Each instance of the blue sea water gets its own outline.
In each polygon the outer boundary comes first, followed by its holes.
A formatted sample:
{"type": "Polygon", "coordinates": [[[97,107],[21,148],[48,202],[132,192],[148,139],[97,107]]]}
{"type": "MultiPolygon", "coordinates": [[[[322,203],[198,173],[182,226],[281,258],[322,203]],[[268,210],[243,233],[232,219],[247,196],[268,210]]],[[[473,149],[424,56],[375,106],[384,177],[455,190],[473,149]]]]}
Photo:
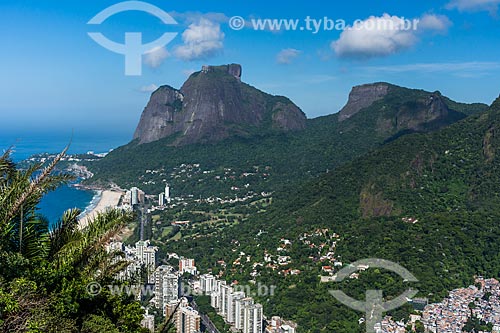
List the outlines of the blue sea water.
{"type": "MultiPolygon", "coordinates": [[[[38,153],[56,153],[62,151],[67,144],[71,141],[69,152],[71,154],[92,151],[98,153],[105,152],[127,143],[130,138],[128,134],[99,134],[95,133],[83,134],[73,134],[69,133],[65,134],[43,133],[7,133],[3,130],[0,134],[0,153],[10,148],[13,151],[12,156],[15,161],[20,161],[38,153]]],[[[67,185],[69,186],[62,186],[54,191],[49,193],[44,197],[39,205],[39,213],[48,218],[51,224],[57,222],[65,211],[72,208],[77,208],[83,211],[89,209],[98,202],[100,194],[94,191],[83,190],[67,185]]]]}
{"type": "Polygon", "coordinates": [[[83,211],[90,205],[96,193],[92,191],[82,190],[69,186],[63,186],[49,193],[43,198],[38,207],[40,213],[46,217],[50,222],[52,224],[58,221],[67,209],[77,208],[83,211]]]}

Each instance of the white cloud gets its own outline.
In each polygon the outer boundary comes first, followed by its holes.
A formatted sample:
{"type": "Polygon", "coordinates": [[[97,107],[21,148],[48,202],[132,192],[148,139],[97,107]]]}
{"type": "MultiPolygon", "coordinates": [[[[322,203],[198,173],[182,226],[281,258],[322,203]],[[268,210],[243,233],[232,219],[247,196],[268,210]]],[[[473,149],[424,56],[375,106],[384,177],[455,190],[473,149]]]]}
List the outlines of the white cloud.
{"type": "Polygon", "coordinates": [[[158,89],[158,86],[154,84],[150,84],[150,85],[143,86],[140,88],[139,89],[140,92],[146,93],[150,93],[158,89]]]}
{"type": "Polygon", "coordinates": [[[338,40],[332,42],[331,47],[337,56],[349,58],[367,58],[388,56],[409,49],[418,43],[420,35],[424,32],[432,31],[437,32],[445,32],[451,24],[447,17],[427,14],[418,19],[411,20],[396,16],[392,16],[388,14],[384,14],[380,17],[372,16],[363,21],[358,21],[354,24],[346,28],[341,34],[338,40]]]}
{"type": "Polygon", "coordinates": [[[457,9],[460,11],[488,11],[492,14],[495,14],[497,12],[499,4],[500,4],[500,0],[452,0],[447,6],[448,9],[457,9]]]}
{"type": "Polygon", "coordinates": [[[199,60],[208,58],[214,56],[220,52],[223,48],[224,33],[220,30],[220,24],[211,21],[205,18],[201,18],[197,23],[193,23],[189,25],[188,29],[183,32],[182,37],[184,44],[176,48],[174,52],[177,57],[183,60],[188,61],[199,60]]]}
{"type": "Polygon", "coordinates": [[[448,29],[452,26],[452,22],[447,17],[443,15],[425,14],[420,19],[418,25],[418,29],[423,30],[430,30],[443,33],[448,31],[448,29]]]}
{"type": "Polygon", "coordinates": [[[373,57],[390,55],[409,48],[415,44],[417,39],[413,31],[403,29],[405,23],[403,19],[396,16],[392,16],[385,14],[381,17],[372,16],[366,20],[347,28],[341,33],[340,38],[336,41],[332,42],[331,46],[337,56],[344,57],[368,58],[373,57]]]}
{"type": "Polygon", "coordinates": [[[276,61],[280,64],[291,64],[295,58],[297,58],[301,52],[301,51],[296,49],[290,48],[289,48],[281,50],[276,57],[276,61]]]}
{"type": "Polygon", "coordinates": [[[170,55],[168,51],[163,47],[156,47],[144,54],[144,63],[149,66],[153,68],[158,68],[169,56],[170,55]]]}

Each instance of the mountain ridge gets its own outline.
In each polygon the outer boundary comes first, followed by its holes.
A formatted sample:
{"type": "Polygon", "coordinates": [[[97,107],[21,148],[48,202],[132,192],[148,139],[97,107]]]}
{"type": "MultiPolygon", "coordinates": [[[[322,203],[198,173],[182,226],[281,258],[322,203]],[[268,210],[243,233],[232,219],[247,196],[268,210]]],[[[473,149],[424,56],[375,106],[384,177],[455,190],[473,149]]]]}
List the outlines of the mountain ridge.
{"type": "MultiPolygon", "coordinates": [[[[268,210],[251,218],[246,223],[230,227],[219,234],[197,237],[196,242],[188,241],[169,243],[179,253],[201,253],[201,249],[210,247],[215,256],[194,258],[210,263],[220,256],[228,259],[227,271],[237,271],[239,283],[244,283],[254,268],[231,264],[241,250],[247,256],[260,258],[287,239],[294,245],[285,252],[296,262],[288,268],[300,269],[300,275],[280,277],[281,288],[268,311],[290,318],[309,331],[361,332],[363,327],[357,325],[358,314],[350,312],[332,297],[323,297],[333,288],[343,288],[337,283],[320,283],[321,266],[325,263],[311,262],[309,255],[314,255],[315,251],[293,250],[301,237],[315,230],[326,230],[339,236],[334,250],[345,265],[363,258],[381,258],[396,262],[410,270],[418,279],[419,297],[425,297],[431,302],[438,302],[451,290],[472,285],[475,275],[496,277],[500,275],[500,254],[497,247],[500,242],[500,153],[500,137],[496,134],[500,129],[500,97],[486,111],[473,114],[467,118],[433,132],[406,135],[356,158],[299,186],[275,193],[273,204],[268,210]],[[328,309],[335,315],[327,316],[321,309],[328,309]],[[235,252],[233,244],[241,244],[235,252]]],[[[406,287],[389,273],[377,270],[363,274],[345,283],[343,290],[356,299],[362,299],[366,290],[376,288],[384,291],[384,297],[399,295],[406,287]]],[[[406,319],[413,309],[409,305],[388,314],[397,320],[406,319]]],[[[262,269],[259,276],[263,281],[276,281],[276,272],[262,269]]]]}
{"type": "Polygon", "coordinates": [[[242,67],[236,64],[217,66],[203,66],[201,71],[192,73],[179,90],[167,85],[162,86],[152,93],[151,97],[142,114],[134,136],[141,144],[153,142],[170,136],[177,135],[172,144],[177,145],[212,142],[217,142],[234,135],[249,135],[253,132],[264,131],[291,131],[303,129],[305,125],[306,116],[295,104],[285,97],[269,95],[241,81],[242,67]]]}
{"type": "MultiPolygon", "coordinates": [[[[150,193],[160,193],[165,179],[179,196],[220,197],[242,197],[249,193],[231,191],[235,187],[258,193],[272,193],[272,203],[248,219],[208,234],[205,225],[193,223],[182,230],[182,239],[158,243],[164,250],[194,257],[201,267],[210,268],[223,257],[227,264],[223,278],[246,283],[256,266],[245,266],[237,259],[240,252],[251,258],[264,258],[265,252],[280,247],[284,238],[294,244],[286,251],[294,263],[282,269],[299,269],[299,275],[285,276],[266,268],[258,269],[259,279],[269,284],[280,283],[279,291],[266,306],[266,312],[292,319],[310,331],[345,332],[361,332],[358,315],[327,296],[332,284],[320,283],[322,262],[311,260],[317,253],[311,248],[297,249],[301,236],[322,229],[339,236],[334,251],[345,264],[363,258],[376,257],[397,262],[410,269],[420,281],[418,287],[422,296],[436,302],[452,289],[472,283],[474,274],[498,276],[500,269],[497,245],[500,241],[500,194],[496,187],[500,180],[499,138],[496,134],[500,128],[500,98],[489,106],[454,102],[440,93],[400,87],[391,85],[385,95],[361,106],[342,121],[337,114],[307,120],[304,130],[229,136],[221,141],[175,146],[171,145],[172,137],[145,144],[135,141],[114,151],[90,168],[96,175],[96,181],[112,180],[125,187],[138,186],[150,193]],[[182,163],[196,163],[211,176],[193,177],[183,183],[168,174],[182,163]],[[238,176],[250,170],[265,170],[265,180],[236,177],[228,184],[214,181],[217,176],[222,179],[228,169],[238,176]],[[165,173],[159,178],[150,175],[157,170],[165,173]]],[[[405,286],[386,272],[369,272],[377,287],[394,296],[405,286]]],[[[364,291],[373,288],[362,275],[359,280],[348,280],[350,296],[362,300],[364,291]]],[[[403,308],[389,315],[404,319],[411,309],[403,308]]]]}
{"type": "MultiPolygon", "coordinates": [[[[141,143],[138,138],[126,145],[116,149],[98,163],[87,165],[96,175],[88,182],[102,184],[112,182],[124,187],[139,186],[148,192],[156,192],[161,190],[162,179],[151,179],[145,182],[143,172],[148,169],[163,168],[172,168],[183,163],[197,163],[214,168],[222,167],[244,169],[249,165],[258,165],[272,167],[273,171],[267,182],[256,184],[256,190],[266,191],[280,184],[289,184],[291,179],[308,179],[327,170],[331,170],[354,158],[361,156],[371,150],[411,133],[434,131],[467,117],[484,109],[487,105],[475,104],[471,105],[454,102],[437,92],[432,93],[421,90],[405,88],[383,83],[392,87],[385,96],[353,114],[347,119],[340,121],[338,113],[312,119],[306,119],[302,128],[290,131],[276,130],[269,126],[265,129],[252,126],[244,128],[237,126],[231,127],[231,132],[215,132],[229,135],[220,137],[212,136],[212,140],[190,142],[183,139],[182,133],[177,133],[149,143],[141,143]],[[126,165],[126,168],[117,170],[116,165],[126,165]]],[[[208,181],[195,186],[197,193],[209,195],[211,189],[221,189],[208,181]]],[[[169,180],[181,193],[189,194],[195,189],[185,183],[177,184],[175,180],[169,180]]],[[[271,105],[291,103],[286,97],[271,96],[271,105]]],[[[231,75],[221,75],[234,83],[238,79],[231,75]]],[[[170,87],[160,87],[170,93],[175,95],[175,91],[170,87]]],[[[272,117],[267,117],[267,125],[272,124],[272,117]]]]}

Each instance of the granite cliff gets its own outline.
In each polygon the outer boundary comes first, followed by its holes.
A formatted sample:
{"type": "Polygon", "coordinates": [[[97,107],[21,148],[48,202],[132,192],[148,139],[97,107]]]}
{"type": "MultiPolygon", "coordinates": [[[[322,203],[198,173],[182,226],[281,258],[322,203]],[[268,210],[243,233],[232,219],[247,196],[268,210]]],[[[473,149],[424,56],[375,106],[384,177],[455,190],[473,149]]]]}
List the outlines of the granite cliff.
{"type": "MultiPolygon", "coordinates": [[[[387,83],[373,83],[353,87],[349,95],[348,101],[338,114],[338,121],[349,128],[354,124],[364,123],[364,126],[375,125],[374,130],[379,134],[384,136],[395,137],[412,132],[422,132],[435,130],[453,123],[466,117],[469,112],[463,109],[463,105],[450,100],[439,92],[429,92],[421,90],[403,88],[387,83]],[[368,123],[360,118],[371,119],[368,123]]],[[[484,107],[478,105],[479,109],[484,107]]]]}
{"type": "Polygon", "coordinates": [[[371,84],[366,84],[358,86],[353,87],[349,95],[348,103],[343,107],[339,113],[339,121],[343,121],[351,117],[363,109],[369,107],[375,102],[383,98],[387,95],[389,88],[389,84],[379,83],[375,83],[371,84]]]}
{"type": "Polygon", "coordinates": [[[289,131],[300,130],[305,127],[306,118],[303,112],[293,103],[285,97],[269,95],[241,81],[242,67],[237,64],[219,66],[203,66],[201,71],[193,73],[179,90],[167,85],[162,86],[152,93],[151,97],[142,114],[134,136],[141,144],[156,141],[173,135],[173,145],[181,145],[199,143],[216,142],[234,135],[248,136],[254,133],[269,131],[289,131]]]}

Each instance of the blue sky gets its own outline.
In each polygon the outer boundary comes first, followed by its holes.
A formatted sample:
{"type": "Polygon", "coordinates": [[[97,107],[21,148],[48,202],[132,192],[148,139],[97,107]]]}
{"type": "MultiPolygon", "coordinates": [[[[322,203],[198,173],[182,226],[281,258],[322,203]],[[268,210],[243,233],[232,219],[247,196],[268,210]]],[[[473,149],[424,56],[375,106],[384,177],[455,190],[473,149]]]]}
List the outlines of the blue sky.
{"type": "Polygon", "coordinates": [[[367,1],[353,0],[349,2],[314,0],[300,2],[203,0],[199,1],[147,1],[169,13],[178,25],[165,25],[157,18],[144,12],[132,11],[115,14],[99,26],[86,25],[98,12],[120,1],[30,1],[0,3],[0,24],[2,52],[0,56],[0,110],[2,117],[0,132],[23,132],[38,131],[42,128],[57,132],[69,128],[98,136],[105,132],[131,137],[152,88],[164,84],[180,87],[190,72],[200,69],[203,64],[241,63],[243,67],[243,80],[266,92],[288,96],[311,118],[336,112],[343,106],[353,85],[378,81],[386,81],[407,87],[437,90],[457,101],[490,103],[500,94],[500,22],[497,11],[500,0],[458,0],[428,1],[373,0],[367,1]],[[296,19],[301,21],[307,17],[317,20],[322,19],[344,20],[350,26],[355,20],[399,23],[403,18],[420,20],[417,30],[401,32],[388,31],[384,29],[333,31],[256,31],[251,24],[252,19],[296,19]],[[143,57],[142,76],[124,76],[124,56],[105,49],[89,38],[87,32],[101,32],[111,40],[122,43],[126,32],[141,32],[145,41],[153,41],[165,32],[178,32],[177,37],[163,48],[143,57]],[[241,30],[231,30],[228,20],[234,16],[244,17],[247,25],[241,30]]]}

